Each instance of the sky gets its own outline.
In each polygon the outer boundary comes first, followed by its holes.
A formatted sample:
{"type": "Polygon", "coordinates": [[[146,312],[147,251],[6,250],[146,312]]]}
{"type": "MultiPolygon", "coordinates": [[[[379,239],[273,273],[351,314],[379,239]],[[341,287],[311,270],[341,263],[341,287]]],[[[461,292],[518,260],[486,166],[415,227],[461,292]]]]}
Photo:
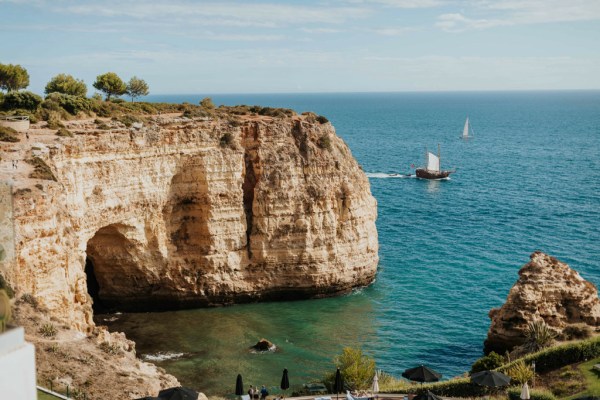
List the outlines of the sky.
{"type": "Polygon", "coordinates": [[[22,64],[30,74],[30,90],[42,94],[47,81],[61,72],[86,81],[90,95],[97,75],[115,71],[124,81],[136,76],[148,82],[152,94],[342,92],[600,89],[600,0],[321,0],[291,1],[93,0],[0,0],[0,64],[22,64]]]}

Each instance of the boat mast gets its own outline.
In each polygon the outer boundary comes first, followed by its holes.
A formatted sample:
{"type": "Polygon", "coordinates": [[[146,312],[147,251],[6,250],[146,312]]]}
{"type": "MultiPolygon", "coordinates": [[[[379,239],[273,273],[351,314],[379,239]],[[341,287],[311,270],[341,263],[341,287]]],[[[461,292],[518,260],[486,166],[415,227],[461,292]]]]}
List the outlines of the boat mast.
{"type": "Polygon", "coordinates": [[[428,170],[429,163],[428,160],[428,150],[426,145],[425,148],[425,170],[428,170]]]}
{"type": "Polygon", "coordinates": [[[438,142],[438,161],[439,165],[438,167],[440,171],[442,170],[441,165],[441,160],[440,149],[440,145],[438,142]]]}

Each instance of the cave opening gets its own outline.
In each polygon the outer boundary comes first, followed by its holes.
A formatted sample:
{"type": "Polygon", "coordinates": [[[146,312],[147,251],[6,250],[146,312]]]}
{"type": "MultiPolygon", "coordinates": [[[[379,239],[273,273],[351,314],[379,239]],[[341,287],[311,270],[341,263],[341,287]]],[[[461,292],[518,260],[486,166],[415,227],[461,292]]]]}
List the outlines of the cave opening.
{"type": "Polygon", "coordinates": [[[111,224],[100,229],[87,241],[85,265],[86,283],[89,296],[94,300],[92,308],[96,312],[111,312],[118,309],[134,308],[134,303],[144,301],[147,296],[150,287],[144,267],[151,262],[139,240],[141,234],[136,227],[123,224],[111,224]]]}
{"type": "Polygon", "coordinates": [[[87,289],[88,293],[92,299],[93,303],[92,308],[95,313],[100,313],[105,311],[100,298],[99,295],[100,286],[95,274],[94,267],[94,263],[91,257],[87,256],[85,263],[85,269],[87,289]]]}

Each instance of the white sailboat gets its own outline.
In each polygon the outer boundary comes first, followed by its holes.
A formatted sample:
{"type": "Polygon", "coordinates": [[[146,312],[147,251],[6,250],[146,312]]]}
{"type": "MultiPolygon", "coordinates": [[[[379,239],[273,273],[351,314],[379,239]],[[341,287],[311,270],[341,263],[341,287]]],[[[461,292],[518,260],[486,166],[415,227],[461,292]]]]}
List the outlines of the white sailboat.
{"type": "Polygon", "coordinates": [[[462,137],[462,139],[468,139],[473,137],[473,132],[471,126],[469,122],[469,117],[467,117],[466,120],[463,130],[462,137]]]}

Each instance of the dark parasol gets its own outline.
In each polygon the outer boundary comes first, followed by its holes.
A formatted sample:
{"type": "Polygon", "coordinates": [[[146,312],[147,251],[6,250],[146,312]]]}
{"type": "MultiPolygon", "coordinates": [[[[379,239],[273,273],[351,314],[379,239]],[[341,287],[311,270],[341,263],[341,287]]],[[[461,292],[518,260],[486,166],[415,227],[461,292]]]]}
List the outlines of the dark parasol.
{"type": "Polygon", "coordinates": [[[499,387],[506,386],[510,384],[511,378],[503,373],[496,371],[481,371],[471,375],[471,382],[480,385],[490,387],[499,387]]]}
{"type": "Polygon", "coordinates": [[[242,377],[241,374],[238,374],[236,380],[236,384],[235,395],[237,396],[241,396],[244,394],[244,390],[242,377]]]}
{"type": "Polygon", "coordinates": [[[198,400],[198,393],[190,388],[182,387],[175,387],[167,389],[160,391],[157,398],[159,400],[198,400]]]}
{"type": "Polygon", "coordinates": [[[423,365],[405,370],[402,374],[403,377],[409,380],[423,383],[426,382],[435,382],[441,380],[442,375],[431,369],[423,365]]]}
{"type": "MultiPolygon", "coordinates": [[[[343,391],[343,381],[340,370],[341,369],[337,368],[335,377],[334,388],[334,392],[339,395],[339,393],[343,391]]],[[[339,396],[335,397],[338,398],[339,396]]]]}
{"type": "Polygon", "coordinates": [[[285,391],[290,387],[288,373],[288,371],[286,367],[283,371],[282,380],[281,378],[280,388],[285,391]]]}

